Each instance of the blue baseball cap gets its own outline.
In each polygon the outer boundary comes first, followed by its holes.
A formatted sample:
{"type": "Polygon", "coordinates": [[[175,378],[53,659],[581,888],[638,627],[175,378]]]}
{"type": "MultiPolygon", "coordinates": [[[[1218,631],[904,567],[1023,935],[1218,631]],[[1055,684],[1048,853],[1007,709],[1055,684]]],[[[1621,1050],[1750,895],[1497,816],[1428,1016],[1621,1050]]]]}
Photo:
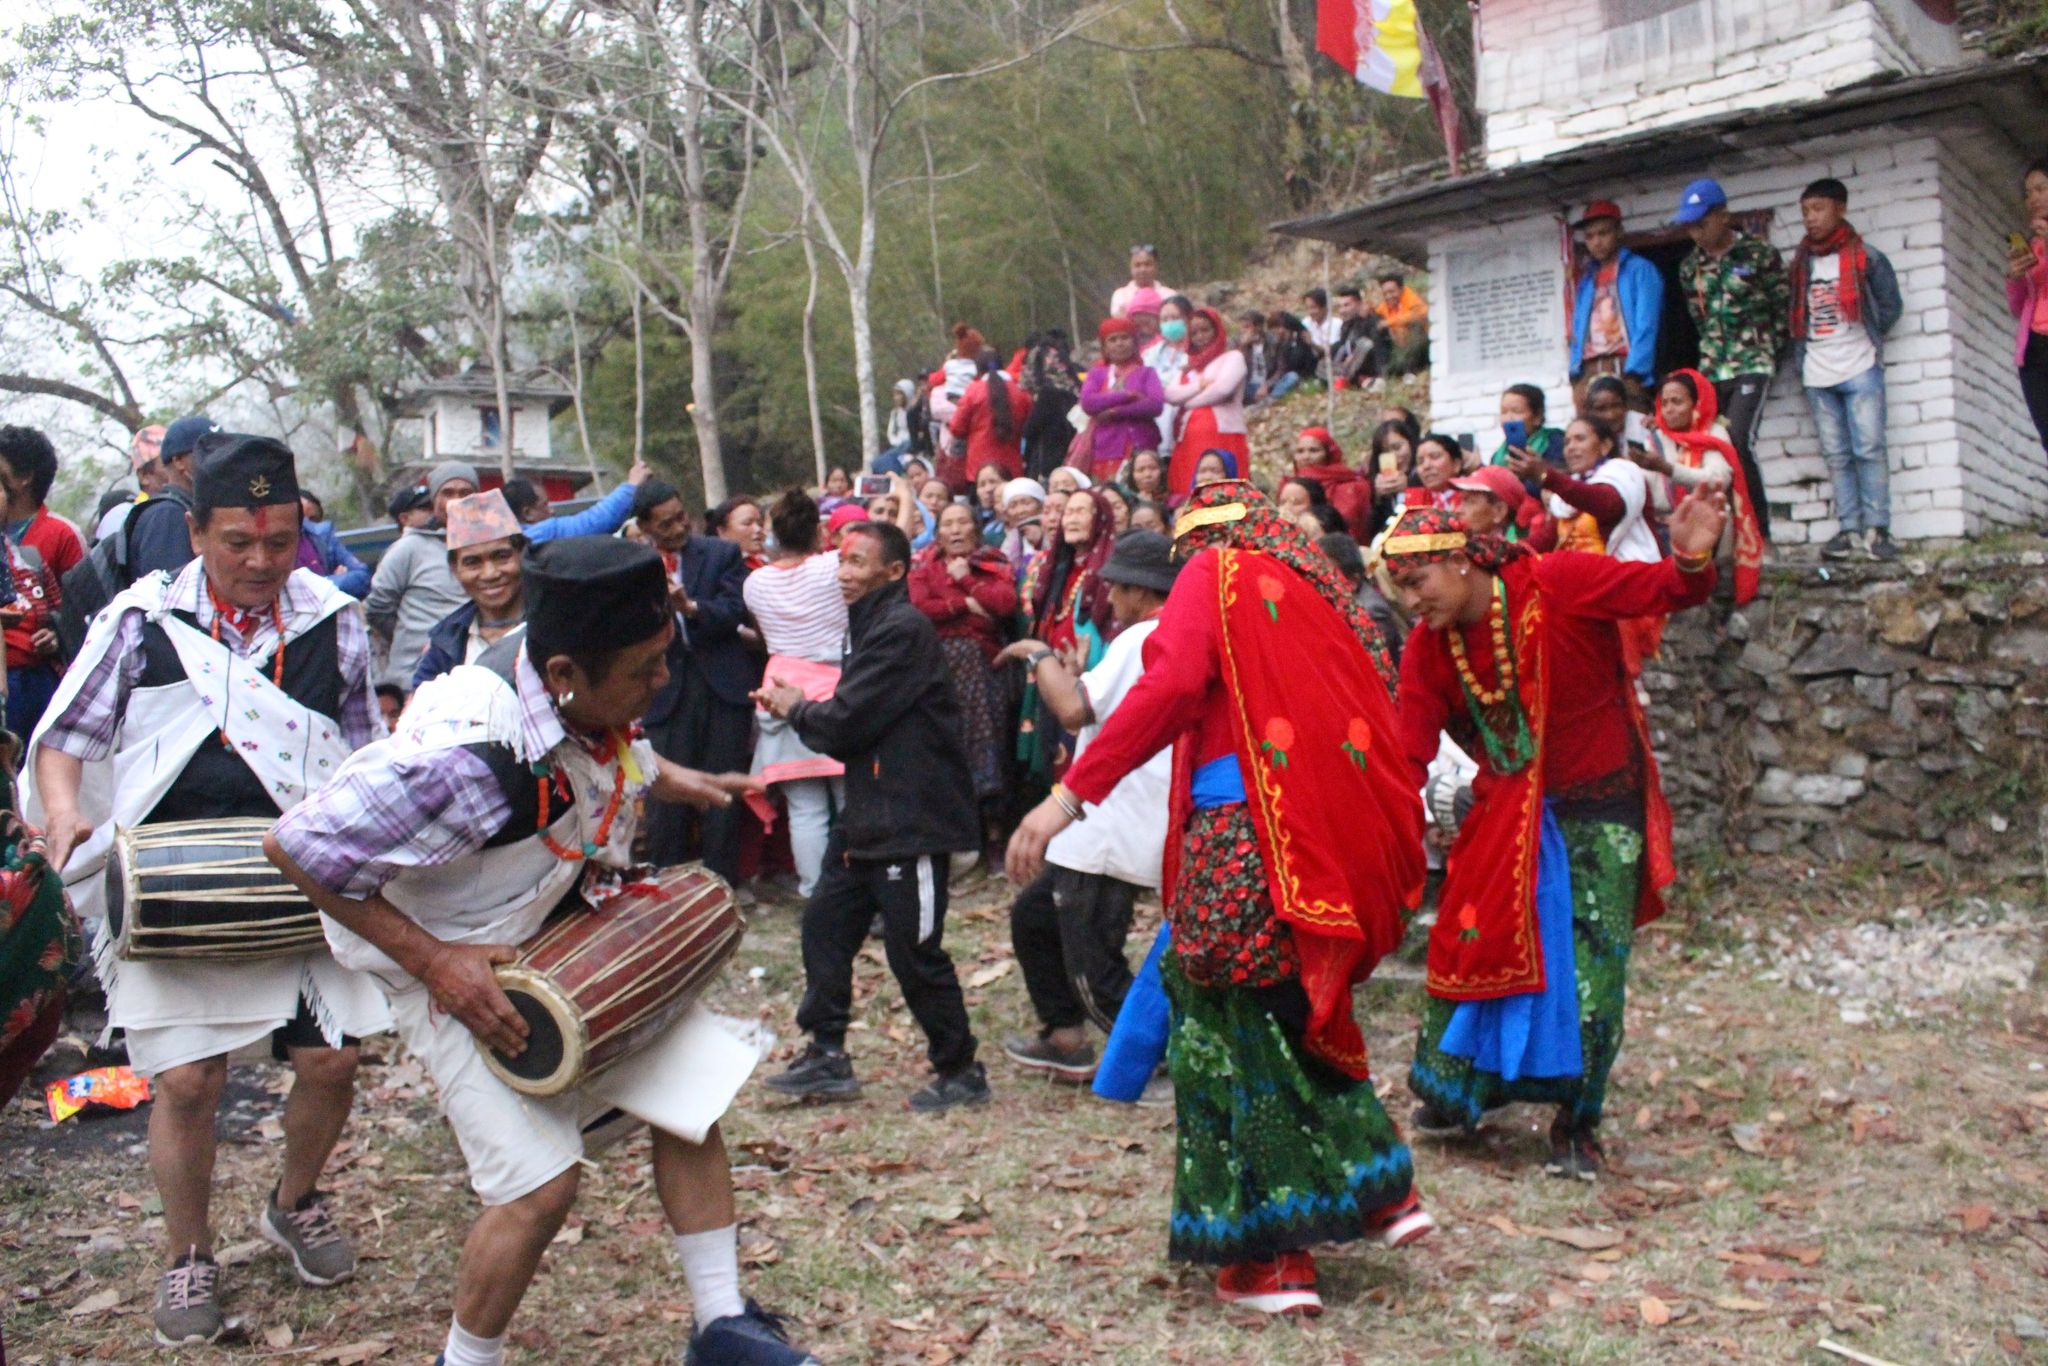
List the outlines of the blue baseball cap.
{"type": "Polygon", "coordinates": [[[1716,180],[1702,177],[1689,183],[1682,193],[1677,211],[1671,220],[1672,225],[1687,225],[1698,221],[1713,209],[1727,205],[1727,194],[1716,180]]]}
{"type": "Polygon", "coordinates": [[[195,415],[177,419],[166,428],[159,449],[159,458],[164,461],[192,452],[201,438],[221,432],[219,425],[203,415],[195,415]]]}

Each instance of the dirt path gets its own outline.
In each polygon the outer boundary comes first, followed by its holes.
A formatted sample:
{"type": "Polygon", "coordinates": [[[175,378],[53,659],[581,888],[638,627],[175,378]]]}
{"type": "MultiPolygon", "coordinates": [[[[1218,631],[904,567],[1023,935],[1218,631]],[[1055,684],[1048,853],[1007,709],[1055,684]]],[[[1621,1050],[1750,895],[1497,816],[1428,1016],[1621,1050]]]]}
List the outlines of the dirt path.
{"type": "MultiPolygon", "coordinates": [[[[1934,888],[1877,896],[1763,873],[1747,886],[1648,932],[1639,949],[1626,1045],[1611,1092],[1609,1177],[1591,1188],[1542,1176],[1544,1115],[1524,1108],[1466,1144],[1417,1144],[1419,1179],[1444,1233],[1405,1255],[1351,1248],[1321,1258],[1330,1313],[1314,1325],[1270,1324],[1217,1307],[1204,1276],[1165,1263],[1163,1226],[1173,1153],[1171,1112],[1114,1107],[1016,1074],[995,1047],[1028,1016],[997,893],[966,897],[951,933],[998,1095],[994,1106],[929,1122],[910,1117],[901,1098],[922,1080],[921,1045],[873,946],[861,966],[855,1051],[868,1094],[854,1106],[786,1108],[751,1087],[728,1122],[741,1189],[748,1288],[791,1318],[827,1362],[1820,1362],[1823,1337],[1897,1364],[2048,1359],[2048,1009],[2030,974],[2039,924],[1934,888]]],[[[252,1220],[275,1172],[276,1123],[254,1102],[283,1079],[268,1063],[236,1068],[249,1116],[228,1125],[217,1189],[231,1310],[248,1319],[249,1342],[191,1358],[428,1362],[445,1330],[451,1269],[471,1207],[457,1154],[416,1065],[388,1056],[367,1077],[331,1186],[366,1262],[356,1283],[332,1292],[299,1289],[278,1259],[250,1243],[252,1220]]],[[[37,1110],[21,1102],[0,1119],[0,1238],[9,1361],[147,1361],[155,1206],[130,1119],[38,1133],[37,1110]]],[[[691,1314],[649,1187],[643,1142],[607,1154],[514,1326],[520,1361],[674,1362],[691,1314]]],[[[766,912],[719,993],[721,1007],[788,1027],[798,981],[793,913],[766,912]]],[[[1411,965],[1392,964],[1360,997],[1389,1106],[1406,1116],[1402,1076],[1420,991],[1411,965]]]]}

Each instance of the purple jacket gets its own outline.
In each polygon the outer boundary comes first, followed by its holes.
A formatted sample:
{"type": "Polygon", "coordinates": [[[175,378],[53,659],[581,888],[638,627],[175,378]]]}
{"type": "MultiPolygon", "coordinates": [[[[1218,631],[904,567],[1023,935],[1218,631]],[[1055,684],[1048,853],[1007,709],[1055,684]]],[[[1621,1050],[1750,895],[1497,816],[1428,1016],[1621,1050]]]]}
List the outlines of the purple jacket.
{"type": "Polygon", "coordinates": [[[1160,379],[1152,369],[1140,362],[1125,377],[1122,389],[1111,389],[1111,367],[1105,362],[1092,367],[1081,390],[1080,405],[1090,418],[1089,432],[1094,473],[1123,462],[1137,449],[1157,448],[1160,438],[1156,419],[1165,405],[1160,379]]]}

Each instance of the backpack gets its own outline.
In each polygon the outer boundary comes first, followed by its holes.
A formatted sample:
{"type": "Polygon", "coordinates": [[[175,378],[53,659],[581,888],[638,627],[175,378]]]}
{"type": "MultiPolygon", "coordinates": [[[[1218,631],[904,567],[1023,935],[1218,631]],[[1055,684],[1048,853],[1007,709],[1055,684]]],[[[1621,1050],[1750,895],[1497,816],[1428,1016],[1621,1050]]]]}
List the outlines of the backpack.
{"type": "MultiPolygon", "coordinates": [[[[151,499],[138,499],[133,503],[128,517],[114,533],[102,538],[85,558],[62,576],[60,605],[53,625],[59,640],[59,658],[66,667],[76,659],[87,631],[95,617],[119,594],[135,582],[129,554],[129,536],[134,519],[151,499]]],[[[167,489],[155,498],[189,505],[189,498],[177,489],[167,489]]]]}

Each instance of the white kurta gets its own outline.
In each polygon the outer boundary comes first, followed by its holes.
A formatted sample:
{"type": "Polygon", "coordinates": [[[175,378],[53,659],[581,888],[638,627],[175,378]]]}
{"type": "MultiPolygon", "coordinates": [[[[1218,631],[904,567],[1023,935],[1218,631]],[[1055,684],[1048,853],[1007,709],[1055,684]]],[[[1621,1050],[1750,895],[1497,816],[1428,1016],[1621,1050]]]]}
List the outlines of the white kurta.
{"type": "MultiPolygon", "coordinates": [[[[135,609],[165,629],[188,676],[178,684],[134,689],[118,722],[112,754],[84,764],[77,808],[93,833],[72,852],[64,870],[67,893],[92,936],[96,965],[109,1002],[109,1027],[126,1030],[131,1062],[144,1075],[221,1054],[260,1040],[297,1015],[303,998],[326,1040],[337,1046],[344,1034],[362,1036],[390,1028],[389,1012],[372,982],[340,966],[325,947],[290,956],[236,963],[183,960],[121,961],[114,956],[105,916],[105,877],[115,831],[142,824],[203,742],[224,734],[283,812],[340,767],[348,751],[338,722],[304,707],[277,688],[267,672],[275,647],[245,658],[169,614],[167,576],[151,574],[117,596],[95,621],[32,741],[22,789],[26,819],[39,825],[46,818],[33,779],[36,751],[49,725],[69,708],[112,644],[122,613],[135,609]]],[[[339,611],[361,608],[325,579],[300,568],[293,575],[314,592],[316,611],[294,611],[284,622],[285,647],[339,611]]]]}

